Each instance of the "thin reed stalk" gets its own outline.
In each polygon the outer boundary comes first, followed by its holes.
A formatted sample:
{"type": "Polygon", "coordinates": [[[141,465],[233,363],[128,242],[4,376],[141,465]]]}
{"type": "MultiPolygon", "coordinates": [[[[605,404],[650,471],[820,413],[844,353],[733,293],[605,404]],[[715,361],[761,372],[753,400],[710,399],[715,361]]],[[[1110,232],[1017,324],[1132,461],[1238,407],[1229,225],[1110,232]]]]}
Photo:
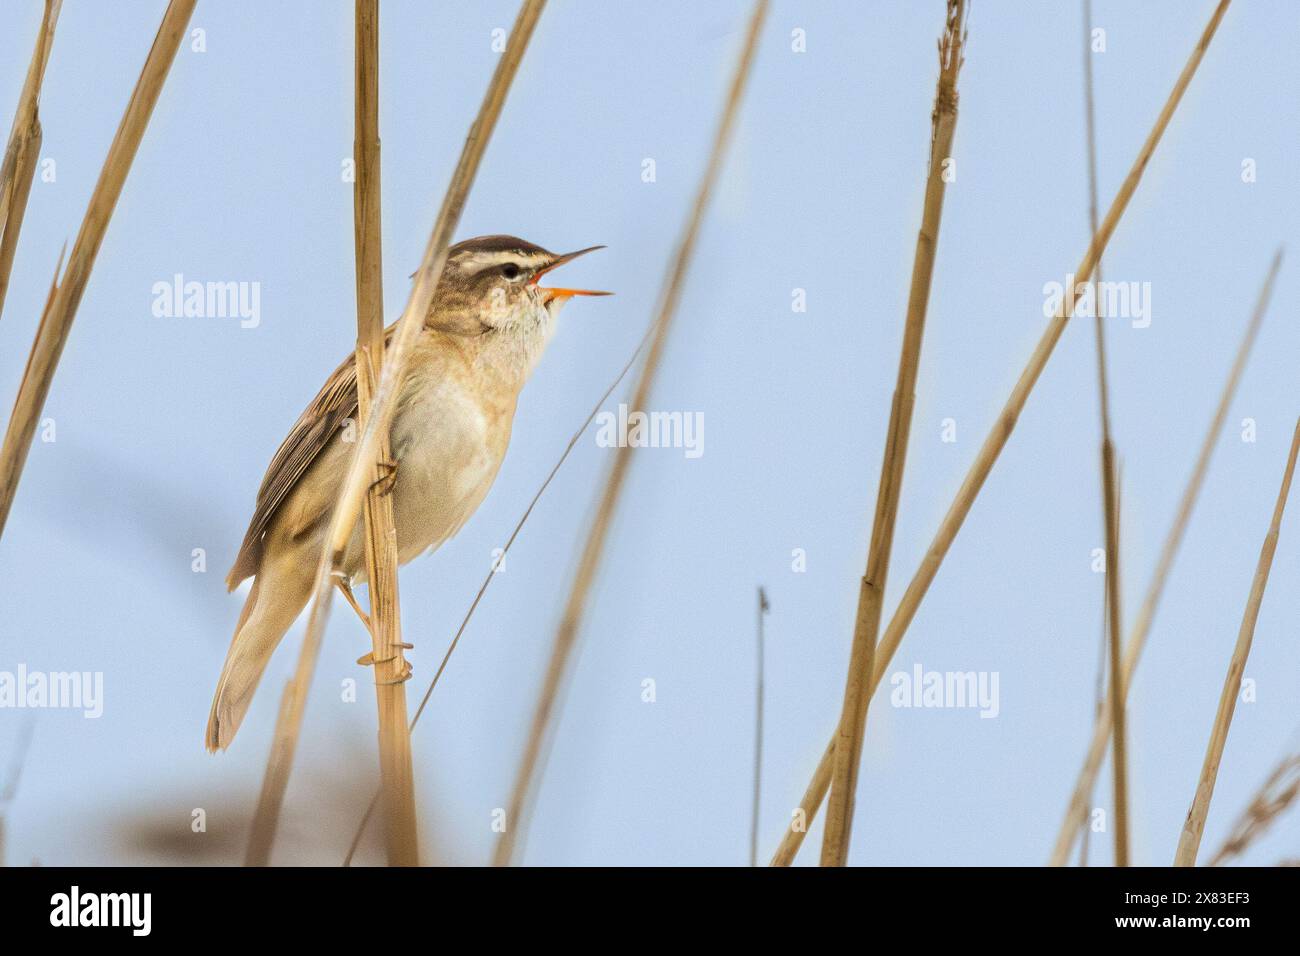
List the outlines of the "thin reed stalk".
{"type": "Polygon", "coordinates": [[[269,856],[301,726],[307,696],[329,612],[333,570],[339,562],[357,520],[378,459],[381,438],[388,433],[400,385],[446,263],[448,247],[510,87],[546,1],[524,0],[467,138],[438,215],[406,306],[398,322],[371,401],[371,412],[359,434],[349,468],[332,515],[315,582],[307,626],[287,703],[281,710],[275,739],[288,741],[283,749],[273,750],[264,778],[250,841],[250,854],[256,846],[259,855],[269,856]]]}
{"type": "Polygon", "coordinates": [[[1207,865],[1218,866],[1242,854],[1300,795],[1300,751],[1287,755],[1273,770],[1238,819],[1221,847],[1207,865]]]}
{"type": "Polygon", "coordinates": [[[770,608],[764,589],[761,585],[758,590],[756,624],[756,645],[757,651],[756,670],[755,739],[752,798],[749,866],[757,867],[758,841],[758,823],[760,814],[763,746],[764,732],[765,617],[770,608]]]}
{"type": "Polygon", "coordinates": [[[1242,680],[1279,536],[1280,526],[1300,449],[1300,420],[1298,420],[1270,525],[1262,546],[1243,617],[1225,678],[1197,786],[1180,837],[1174,861],[1176,867],[1194,867],[1242,680]]]}
{"type": "Polygon", "coordinates": [[[901,349],[878,485],[872,531],[865,572],[859,583],[858,603],[837,738],[821,855],[822,866],[844,866],[848,856],[861,754],[870,697],[870,682],[903,479],[915,398],[915,388],[934,267],[946,183],[945,164],[951,155],[957,117],[958,93],[956,84],[963,59],[965,38],[965,0],[948,0],[944,32],[939,42],[939,72],[932,115],[932,135],[920,229],[917,239],[901,349]]]}
{"type": "Polygon", "coordinates": [[[284,684],[266,770],[245,853],[244,865],[250,867],[263,867],[269,865],[275,832],[275,827],[284,793],[283,789],[276,790],[268,785],[273,778],[273,769],[291,764],[296,744],[296,738],[292,718],[293,714],[301,710],[305,703],[299,699],[301,686],[293,677],[284,684]]]}
{"type": "MultiPolygon", "coordinates": [[[[1110,611],[1108,602],[1103,601],[1103,615],[1098,663],[1094,687],[1094,698],[1093,716],[1095,721],[1101,710],[1109,706],[1107,672],[1109,661],[1110,611]]],[[[1080,840],[1079,867],[1088,867],[1091,826],[1086,817],[1079,826],[1080,840]]],[[[1122,513],[1122,471],[1117,465],[1115,478],[1116,490],[1115,519],[1118,522],[1122,513]]],[[[1116,537],[1117,550],[1123,537],[1117,532],[1116,537]]]]}
{"type": "MultiPolygon", "coordinates": [[[[532,512],[585,431],[632,367],[647,343],[654,327],[650,327],[613,381],[593,406],[583,422],[573,433],[561,454],[519,518],[503,547],[500,558],[487,573],[464,616],[427,688],[411,721],[410,728],[412,732],[423,714],[440,679],[468,624],[496,575],[496,569],[505,559],[532,512]]],[[[376,791],[355,832],[343,864],[350,866],[371,817],[378,806],[382,791],[376,791]]]]}
{"type": "MultiPolygon", "coordinates": [[[[1131,683],[1153,621],[1155,612],[1208,469],[1208,465],[1253,344],[1260,328],[1281,262],[1280,248],[1273,260],[1202,444],[1170,529],[1162,546],[1155,570],[1124,648],[1121,686],[1126,689],[1131,683]]],[[[1111,713],[1107,708],[1098,715],[1090,742],[1048,864],[1061,867],[1066,864],[1075,836],[1087,815],[1088,801],[1107,748],[1107,742],[1111,732],[1111,713]]]]}
{"type": "MultiPolygon", "coordinates": [[[[1103,600],[1102,625],[1099,646],[1099,654],[1093,699],[1094,703],[1092,713],[1095,722],[1098,712],[1107,705],[1107,688],[1106,673],[1108,657],[1109,613],[1103,600]]],[[[1083,867],[1089,866],[1090,832],[1089,822],[1085,819],[1079,829],[1080,848],[1078,866],[1083,867]]]]}
{"type": "MultiPolygon", "coordinates": [[[[869,693],[875,690],[982,487],[1011,434],[1033,388],[1059,340],[1087,283],[1091,278],[1098,256],[1104,251],[1211,40],[1231,0],[1220,0],[1159,114],[1154,125],[1075,272],[1076,286],[1072,294],[1063,297],[1061,306],[1041,338],[971,466],[884,633],[876,653],[869,693]]],[[[791,859],[793,854],[784,844],[791,841],[796,851],[804,833],[791,830],[785,836],[778,856],[791,859]]],[[[834,749],[828,748],[822,762],[835,763],[834,749]]],[[[820,764],[814,775],[814,784],[824,771],[820,764]]]]}
{"type": "MultiPolygon", "coordinates": [[[[410,672],[402,643],[398,581],[398,553],[392,496],[379,487],[390,452],[388,435],[381,432],[363,512],[373,670],[377,698],[380,763],[388,863],[395,866],[418,866],[418,839],[412,758],[407,716],[406,685],[410,672]]],[[[383,367],[384,337],[382,274],[380,142],[378,128],[378,70],[379,48],[378,0],[357,0],[355,34],[355,130],[354,231],[358,320],[357,365],[366,374],[358,374],[358,424],[362,429],[371,411],[373,389],[383,367]]]]}
{"type": "Polygon", "coordinates": [[[98,252],[127,175],[197,0],[171,0],[111,145],[60,282],[56,271],[54,290],[43,313],[0,452],[0,534],[3,533],[39,417],[98,252]]]}
{"type": "MultiPolygon", "coordinates": [[[[1112,437],[1103,307],[1102,296],[1094,295],[1094,321],[1098,382],[1098,392],[1102,439],[1100,452],[1105,550],[1106,645],[1109,676],[1108,702],[1113,733],[1113,779],[1115,866],[1127,867],[1129,862],[1127,760],[1125,706],[1126,693],[1121,674],[1122,620],[1120,594],[1120,560],[1118,498],[1115,453],[1112,437]]],[[[1090,38],[1092,17],[1090,0],[1084,0],[1084,61],[1090,233],[1095,235],[1098,228],[1098,203],[1094,87],[1090,38]]],[[[1099,253],[1096,267],[1097,287],[1103,282],[1102,257],[1099,253]]]]}
{"type": "Polygon", "coordinates": [[[0,164],[0,316],[2,314],[18,240],[40,152],[43,135],[39,117],[39,97],[61,7],[62,0],[45,0],[42,23],[20,95],[4,157],[0,164]]]}
{"type": "MultiPolygon", "coordinates": [[[[525,825],[525,805],[539,767],[542,748],[557,704],[560,688],[577,636],[630,463],[630,447],[617,448],[591,524],[557,633],[506,813],[506,828],[499,838],[493,858],[494,866],[509,865],[525,825]]],[[[699,187],[661,297],[648,352],[634,391],[630,408],[644,409],[659,368],[703,217],[720,170],[757,49],[757,42],[769,5],[768,0],[756,0],[744,45],[735,70],[712,146],[708,164],[699,187]]]]}
{"type": "Polygon", "coordinates": [[[0,779],[0,867],[5,867],[6,841],[6,827],[8,811],[17,794],[34,728],[35,720],[29,717],[21,722],[12,756],[4,777],[0,779]]]}
{"type": "MultiPolygon", "coordinates": [[[[1129,866],[1128,789],[1125,704],[1127,693],[1121,662],[1122,622],[1119,588],[1120,568],[1119,521],[1114,449],[1107,422],[1101,447],[1101,472],[1103,489],[1106,554],[1105,586],[1107,607],[1107,653],[1109,680],[1108,704],[1112,729],[1113,747],[1114,858],[1116,867],[1129,866]]],[[[1104,363],[1104,358],[1099,351],[1099,363],[1104,363]]]]}

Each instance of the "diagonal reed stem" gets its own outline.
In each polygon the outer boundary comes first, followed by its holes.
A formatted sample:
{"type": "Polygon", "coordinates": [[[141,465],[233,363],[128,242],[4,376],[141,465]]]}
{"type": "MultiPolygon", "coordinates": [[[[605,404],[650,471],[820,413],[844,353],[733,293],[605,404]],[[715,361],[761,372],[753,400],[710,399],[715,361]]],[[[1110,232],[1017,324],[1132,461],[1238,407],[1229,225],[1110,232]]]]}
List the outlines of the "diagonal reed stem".
{"type": "Polygon", "coordinates": [[[272,749],[254,819],[250,847],[259,846],[259,853],[269,856],[299,734],[306,701],[330,607],[332,572],[338,563],[359,516],[379,452],[381,437],[387,434],[406,367],[430,307],[446,261],[448,247],[510,87],[546,1],[524,0],[476,117],[470,129],[429,240],[408,301],[398,323],[372,399],[372,412],[361,431],[337,503],[334,507],[315,582],[309,617],[297,666],[279,716],[275,739],[283,744],[272,749]]]}
{"type": "Polygon", "coordinates": [[[940,69],[932,115],[932,135],[921,224],[917,239],[900,357],[880,473],[866,569],[860,582],[856,617],[841,713],[836,735],[835,755],[821,856],[822,866],[844,866],[850,841],[860,760],[870,697],[870,681],[904,473],[914,405],[916,383],[946,185],[946,163],[951,155],[957,117],[957,79],[962,63],[965,38],[965,0],[948,0],[944,33],[939,44],[940,69]]]}
{"type": "MultiPolygon", "coordinates": [[[[869,690],[873,694],[900,642],[1016,423],[1037,380],[1059,340],[1079,298],[1090,279],[1100,254],[1104,251],[1205,52],[1231,0],[1220,0],[1159,114],[1154,125],[1075,272],[1076,288],[1063,297],[1061,307],[1046,329],[981,448],[886,629],[876,653],[869,690]]],[[[792,860],[806,830],[788,830],[774,859],[792,860]]],[[[824,776],[829,780],[829,770],[819,764],[809,790],[817,800],[804,802],[802,809],[807,813],[810,802],[819,803],[825,791],[813,793],[816,782],[824,776]]],[[[828,747],[821,764],[834,764],[834,746],[828,747]]]]}
{"type": "MultiPolygon", "coordinates": [[[[376,457],[371,470],[371,485],[363,507],[365,554],[370,601],[369,616],[378,716],[381,786],[383,791],[387,860],[393,866],[418,866],[418,839],[412,758],[407,719],[406,680],[410,673],[402,643],[398,581],[398,554],[392,497],[377,486],[384,473],[380,463],[391,460],[388,435],[380,432],[376,457]]],[[[355,129],[354,232],[358,321],[357,368],[366,372],[358,375],[359,425],[363,429],[371,412],[374,383],[382,373],[384,345],[381,222],[381,171],[378,123],[379,48],[378,0],[357,0],[355,32],[355,129]]]]}
{"type": "Polygon", "coordinates": [[[1290,752],[1275,767],[1238,818],[1225,842],[1207,865],[1218,866],[1240,855],[1260,836],[1295,802],[1300,793],[1300,752],[1290,752]]]}
{"type": "Polygon", "coordinates": [[[783,867],[792,865],[808,829],[811,825],[828,791],[833,769],[837,737],[833,735],[816,767],[798,806],[793,812],[791,821],[769,865],[776,867],[783,867]]]}
{"type": "MultiPolygon", "coordinates": [[[[524,810],[540,760],[543,743],[555,709],[561,684],[579,629],[630,463],[630,447],[618,447],[608,473],[555,638],[550,659],[506,812],[506,828],[499,838],[493,858],[494,866],[509,865],[521,831],[525,829],[524,810]]],[[[713,142],[711,154],[662,293],[649,350],[634,389],[631,408],[644,409],[661,360],[705,210],[720,170],[755,56],[759,34],[769,6],[768,0],[757,0],[751,16],[748,31],[713,142]]]]}
{"type": "Polygon", "coordinates": [[[1300,420],[1298,420],[1270,525],[1262,546],[1243,618],[1226,674],[1199,779],[1180,837],[1174,862],[1174,866],[1187,867],[1194,866],[1241,684],[1279,536],[1280,526],[1300,449],[1300,420]]]}
{"type": "MultiPolygon", "coordinates": [[[[1238,351],[1179,504],[1174,520],[1163,544],[1157,565],[1124,649],[1120,686],[1126,688],[1130,686],[1151,626],[1157,606],[1208,469],[1208,465],[1253,344],[1265,314],[1281,261],[1280,248],[1274,257],[1238,351]]],[[[1090,742],[1049,861],[1052,866],[1065,866],[1075,837],[1087,815],[1088,796],[1092,793],[1111,732],[1110,712],[1107,708],[1098,715],[1090,742]]]]}
{"type": "Polygon", "coordinates": [[[16,249],[36,168],[43,136],[39,116],[39,96],[63,0],[45,0],[42,22],[16,110],[7,146],[0,167],[0,315],[2,315],[16,249]]]}
{"type": "Polygon", "coordinates": [[[0,452],[0,534],[3,533],[39,417],[51,385],[53,376],[124,183],[197,0],[171,0],[168,6],[108,152],[60,282],[56,271],[55,286],[43,312],[0,452]]]}

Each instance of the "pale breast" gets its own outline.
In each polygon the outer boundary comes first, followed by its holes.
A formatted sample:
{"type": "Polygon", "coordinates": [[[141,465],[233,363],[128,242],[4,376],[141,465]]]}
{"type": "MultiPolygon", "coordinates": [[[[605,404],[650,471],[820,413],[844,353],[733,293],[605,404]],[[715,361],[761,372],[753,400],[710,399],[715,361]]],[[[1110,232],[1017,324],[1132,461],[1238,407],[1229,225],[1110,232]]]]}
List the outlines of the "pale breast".
{"type": "Polygon", "coordinates": [[[466,383],[453,376],[422,383],[399,408],[392,427],[393,457],[399,462],[394,494],[394,514],[398,537],[399,562],[405,563],[455,534],[482,502],[495,478],[505,454],[512,416],[495,414],[466,383]]]}

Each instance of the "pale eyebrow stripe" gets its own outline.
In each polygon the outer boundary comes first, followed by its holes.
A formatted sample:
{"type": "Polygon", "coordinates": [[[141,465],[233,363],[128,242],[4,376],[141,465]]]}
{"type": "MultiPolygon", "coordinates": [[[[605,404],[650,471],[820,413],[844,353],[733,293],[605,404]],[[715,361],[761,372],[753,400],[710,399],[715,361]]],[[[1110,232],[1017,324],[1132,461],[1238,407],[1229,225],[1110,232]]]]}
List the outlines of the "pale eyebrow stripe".
{"type": "Polygon", "coordinates": [[[477,274],[489,268],[500,266],[512,261],[526,269],[542,265],[548,260],[543,256],[532,254],[527,254],[517,251],[499,250],[493,251],[472,253],[463,260],[462,265],[463,270],[469,274],[477,274]]]}

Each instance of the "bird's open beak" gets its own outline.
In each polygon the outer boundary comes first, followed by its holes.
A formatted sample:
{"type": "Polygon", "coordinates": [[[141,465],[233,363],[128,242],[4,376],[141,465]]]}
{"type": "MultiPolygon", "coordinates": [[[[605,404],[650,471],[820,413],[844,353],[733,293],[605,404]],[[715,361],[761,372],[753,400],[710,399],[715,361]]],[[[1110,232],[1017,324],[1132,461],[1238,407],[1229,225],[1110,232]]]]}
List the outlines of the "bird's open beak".
{"type": "MultiPolygon", "coordinates": [[[[548,287],[539,287],[539,291],[543,292],[547,301],[558,299],[565,299],[576,296],[601,296],[614,294],[606,291],[548,287]]],[[[580,256],[605,247],[598,245],[573,252],[557,256],[554,261],[537,272],[529,281],[529,285],[536,285],[543,275],[580,256]]]]}

